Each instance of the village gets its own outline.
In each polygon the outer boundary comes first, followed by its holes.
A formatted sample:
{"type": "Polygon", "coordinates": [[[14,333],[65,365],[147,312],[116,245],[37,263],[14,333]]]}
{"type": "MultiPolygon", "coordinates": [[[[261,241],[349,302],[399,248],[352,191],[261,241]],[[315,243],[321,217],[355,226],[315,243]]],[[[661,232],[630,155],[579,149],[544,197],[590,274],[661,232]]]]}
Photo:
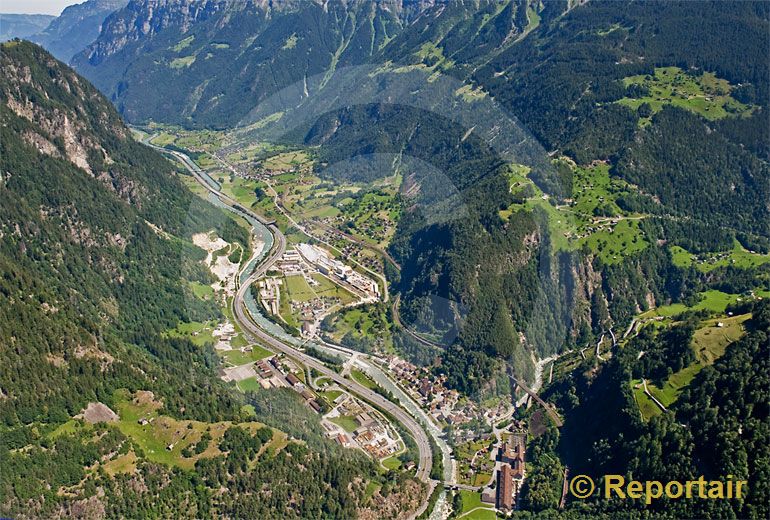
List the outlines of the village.
{"type": "Polygon", "coordinates": [[[390,356],[387,361],[387,370],[396,380],[446,433],[453,450],[456,482],[466,490],[475,489],[480,495],[481,502],[489,505],[500,513],[506,514],[516,509],[519,495],[526,477],[526,454],[527,424],[513,418],[514,406],[502,399],[495,408],[486,409],[444,386],[447,378],[442,375],[436,377],[426,368],[417,366],[396,356],[390,356]]]}
{"type": "MultiPolygon", "coordinates": [[[[343,392],[333,400],[333,409],[323,416],[322,425],[327,436],[346,448],[357,447],[363,450],[376,460],[384,460],[403,451],[404,447],[400,437],[386,419],[373,409],[347,393],[343,392]]],[[[327,386],[333,388],[330,392],[342,392],[336,385],[327,383],[327,386]]]]}
{"type": "Polygon", "coordinates": [[[394,456],[404,451],[404,444],[399,435],[386,418],[369,405],[354,397],[326,377],[320,377],[308,385],[308,375],[304,368],[285,356],[275,355],[265,359],[239,366],[220,369],[220,377],[227,382],[232,381],[239,383],[248,380],[255,380],[262,389],[283,388],[290,388],[297,392],[311,409],[322,416],[321,422],[326,436],[346,448],[360,449],[378,461],[394,456]]]}
{"type": "MultiPolygon", "coordinates": [[[[484,506],[505,514],[516,509],[520,491],[526,477],[526,428],[513,418],[514,407],[508,398],[482,405],[447,387],[447,377],[391,354],[382,358],[381,366],[400,387],[424,410],[429,418],[443,433],[452,449],[455,483],[465,490],[471,490],[484,506]]],[[[236,362],[220,371],[220,377],[246,391],[258,387],[264,389],[289,388],[301,396],[308,407],[321,416],[321,427],[325,436],[344,448],[361,450],[387,469],[412,469],[416,462],[399,457],[407,451],[404,441],[389,420],[372,407],[346,391],[329,377],[316,377],[296,362],[282,355],[274,355],[256,345],[242,345],[235,340],[238,334],[230,323],[224,322],[212,332],[217,348],[236,362]]],[[[290,246],[266,274],[255,284],[258,305],[278,321],[293,326],[302,337],[314,338],[324,317],[349,306],[378,301],[382,296],[377,282],[343,262],[346,250],[339,258],[319,243],[300,242],[290,246]]],[[[337,235],[327,228],[325,238],[332,239],[337,235]]],[[[358,249],[358,245],[345,239],[346,246],[358,249]]]]}
{"type": "Polygon", "coordinates": [[[476,403],[469,399],[462,397],[458,391],[446,388],[446,375],[435,376],[427,368],[417,366],[397,356],[388,356],[387,361],[387,369],[401,387],[425,409],[436,424],[443,428],[452,427],[453,434],[451,440],[456,443],[473,440],[480,436],[480,431],[491,432],[493,425],[511,416],[513,407],[501,400],[496,408],[484,410],[476,403]]]}

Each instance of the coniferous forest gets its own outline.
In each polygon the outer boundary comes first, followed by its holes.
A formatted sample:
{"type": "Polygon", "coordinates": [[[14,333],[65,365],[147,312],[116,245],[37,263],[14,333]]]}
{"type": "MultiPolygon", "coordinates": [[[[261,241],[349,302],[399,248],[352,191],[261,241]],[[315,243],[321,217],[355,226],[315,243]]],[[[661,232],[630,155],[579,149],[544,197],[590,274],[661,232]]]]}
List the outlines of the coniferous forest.
{"type": "Polygon", "coordinates": [[[14,16],[0,51],[0,516],[14,518],[403,518],[446,504],[451,518],[497,517],[502,511],[480,503],[483,490],[499,492],[488,451],[518,427],[526,445],[526,476],[517,486],[512,518],[768,518],[770,508],[770,3],[654,0],[294,1],[87,0],[33,32],[14,16]],[[727,500],[607,500],[595,494],[582,501],[567,495],[565,475],[583,474],[600,484],[608,473],[636,480],[740,479],[749,482],[746,497],[727,500]],[[381,456],[353,447],[374,416],[398,448],[381,456]],[[324,249],[330,256],[318,265],[299,253],[301,244],[324,249]],[[395,358],[415,364],[409,376],[394,376],[395,358]],[[375,283],[368,293],[350,282],[358,275],[375,283]],[[346,396],[356,396],[368,413],[344,406],[346,396]],[[513,408],[531,390],[544,400],[513,408]],[[460,459],[452,476],[441,448],[460,459]],[[258,264],[266,266],[258,279],[247,281],[258,264]],[[252,318],[261,311],[274,330],[252,318]],[[501,422],[494,413],[512,406],[501,422]],[[396,421],[393,406],[409,416],[396,421]]]}

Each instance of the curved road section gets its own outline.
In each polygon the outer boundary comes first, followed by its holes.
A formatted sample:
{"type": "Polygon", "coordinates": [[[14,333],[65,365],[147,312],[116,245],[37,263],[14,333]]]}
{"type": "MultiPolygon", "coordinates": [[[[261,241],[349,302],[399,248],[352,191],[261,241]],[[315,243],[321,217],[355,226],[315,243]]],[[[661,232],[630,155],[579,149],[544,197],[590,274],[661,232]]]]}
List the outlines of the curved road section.
{"type": "Polygon", "coordinates": [[[181,162],[202,186],[236,211],[243,213],[266,225],[274,237],[274,244],[271,252],[238,289],[232,303],[234,317],[244,332],[271,348],[312,368],[333,380],[339,385],[378,408],[388,413],[406,428],[415,440],[419,453],[416,477],[425,482],[429,482],[432,465],[432,453],[428,436],[420,424],[409,414],[400,407],[379,394],[351,379],[346,379],[317,360],[262,330],[250,316],[244,304],[244,296],[254,282],[262,276],[283,254],[286,248],[286,240],[284,235],[274,224],[266,222],[264,218],[252,212],[209,184],[198,166],[185,154],[153,145],[149,141],[151,137],[144,139],[144,143],[165,154],[171,155],[181,162]]]}

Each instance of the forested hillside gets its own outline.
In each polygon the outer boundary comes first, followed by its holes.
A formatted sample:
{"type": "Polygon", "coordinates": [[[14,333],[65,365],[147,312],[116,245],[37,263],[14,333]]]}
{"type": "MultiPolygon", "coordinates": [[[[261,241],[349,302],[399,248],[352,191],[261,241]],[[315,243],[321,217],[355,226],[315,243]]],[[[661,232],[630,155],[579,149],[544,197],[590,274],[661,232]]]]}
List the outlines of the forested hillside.
{"type": "Polygon", "coordinates": [[[399,29],[401,14],[385,7],[396,7],[399,2],[354,2],[348,7],[337,1],[324,6],[317,3],[284,1],[271,4],[260,2],[220,1],[191,6],[181,2],[170,2],[156,10],[150,9],[151,1],[135,0],[108,20],[101,36],[93,45],[74,60],[76,68],[110,96],[128,119],[137,122],[153,119],[197,126],[232,127],[269,94],[302,78],[344,65],[363,63],[399,29]]]}
{"type": "MultiPolygon", "coordinates": [[[[747,480],[747,495],[738,500],[659,500],[649,506],[638,500],[609,500],[596,496],[586,501],[574,500],[564,514],[565,519],[607,514],[632,518],[710,518],[714,517],[763,518],[768,515],[768,486],[767,461],[770,456],[770,423],[767,397],[770,387],[768,376],[770,309],[768,301],[736,305],[729,308],[731,315],[751,317],[741,323],[746,334],[724,346],[724,355],[700,370],[665,413],[646,419],[640,411],[638,382],[640,377],[650,377],[649,384],[658,384],[694,361],[694,354],[690,347],[694,335],[704,337],[705,330],[719,328],[698,312],[678,316],[675,324],[658,330],[652,326],[619,350],[617,355],[597,372],[586,363],[550,387],[545,395],[564,411],[567,425],[560,432],[554,428],[535,442],[538,460],[558,455],[569,465],[571,474],[588,474],[600,482],[603,475],[616,474],[639,480],[686,481],[704,475],[706,480],[747,480]]],[[[559,476],[543,471],[525,492],[524,501],[526,509],[544,514],[550,509],[553,514],[561,492],[559,476]]]]}
{"type": "MultiPolygon", "coordinates": [[[[178,181],[169,162],[134,141],[114,110],[95,89],[35,45],[11,42],[2,46],[4,76],[0,82],[2,101],[2,192],[2,251],[4,279],[3,332],[2,415],[5,425],[65,419],[79,412],[90,399],[109,399],[110,390],[126,384],[135,389],[140,382],[158,379],[157,391],[192,413],[221,414],[224,394],[195,392],[171,377],[176,364],[177,378],[188,377],[189,367],[196,367],[201,386],[213,385],[203,374],[213,361],[204,353],[182,341],[161,338],[160,333],[180,321],[218,314],[217,309],[191,298],[182,284],[184,259],[199,256],[189,242],[167,240],[155,228],[181,237],[216,220],[214,209],[197,201],[178,181]],[[169,366],[163,370],[152,363],[152,356],[169,357],[169,366]]],[[[238,239],[246,241],[246,234],[239,230],[238,239]]]]}
{"type": "MultiPolygon", "coordinates": [[[[506,359],[525,379],[533,376],[531,353],[542,356],[596,341],[604,332],[623,330],[640,311],[674,302],[698,301],[704,291],[717,288],[740,292],[766,288],[767,278],[758,268],[770,250],[770,176],[767,140],[770,95],[767,81],[770,11],[764,3],[629,2],[404,2],[254,3],[209,2],[195,10],[171,2],[152,12],[139,0],[112,16],[98,40],[74,62],[106,92],[130,121],[158,120],[193,127],[233,128],[243,122],[258,127],[280,118],[293,121],[292,109],[333,97],[339,82],[334,73],[347,65],[369,64],[361,88],[345,86],[356,98],[353,106],[335,105],[286,137],[293,146],[318,147],[321,175],[339,175],[339,169],[323,167],[354,157],[388,154],[417,159],[442,174],[443,187],[407,174],[404,189],[417,187],[421,196],[435,199],[449,186],[457,213],[438,221],[414,204],[401,221],[390,251],[406,269],[389,275],[401,301],[403,317],[451,343],[442,357],[452,385],[467,391],[480,390],[506,359]],[[482,102],[496,103],[498,118],[512,118],[541,145],[538,159],[505,157],[479,131],[454,114],[473,111],[482,102]],[[447,78],[456,82],[455,103],[449,111],[409,103],[447,78]],[[411,88],[366,101],[370,78],[401,78],[411,88]],[[275,111],[244,119],[255,106],[289,85],[275,111]]],[[[424,359],[431,357],[405,337],[403,349],[424,359]]],[[[358,181],[385,173],[373,170],[356,172],[358,181]]]]}
{"type": "Polygon", "coordinates": [[[271,406],[279,402],[286,419],[276,425],[276,413],[264,413],[265,395],[251,395],[252,412],[246,411],[244,398],[215,376],[219,363],[210,343],[199,344],[169,332],[180,323],[221,317],[216,302],[197,298],[190,288],[192,281],[212,283],[199,260],[206,255],[189,240],[192,233],[215,228],[218,235],[247,246],[250,238],[247,230],[185,188],[172,164],[134,139],[115,110],[93,86],[39,47],[15,40],[0,46],[0,241],[0,490],[0,515],[17,518],[102,517],[352,517],[364,505],[365,489],[372,479],[383,494],[396,490],[404,483],[379,474],[365,455],[340,449],[318,433],[317,418],[294,392],[270,394],[271,406]],[[296,442],[271,425],[287,428],[296,442]]]}

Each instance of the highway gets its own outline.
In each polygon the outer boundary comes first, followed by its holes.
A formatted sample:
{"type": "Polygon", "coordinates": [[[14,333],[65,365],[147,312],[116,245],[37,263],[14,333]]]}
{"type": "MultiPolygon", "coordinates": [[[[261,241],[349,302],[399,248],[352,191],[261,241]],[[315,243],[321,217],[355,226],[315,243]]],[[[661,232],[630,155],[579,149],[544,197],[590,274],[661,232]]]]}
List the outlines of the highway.
{"type": "Polygon", "coordinates": [[[261,277],[283,254],[286,248],[286,239],[282,232],[273,224],[238,203],[209,184],[199,167],[185,154],[153,145],[149,141],[152,137],[147,137],[144,143],[166,154],[170,154],[183,163],[197,181],[211,193],[230,206],[236,206],[235,210],[251,217],[267,226],[274,238],[274,243],[270,253],[238,289],[232,303],[232,308],[235,319],[244,332],[263,344],[325,375],[347,390],[389,414],[402,425],[414,437],[419,453],[416,477],[425,482],[430,482],[430,473],[432,466],[432,453],[428,436],[417,420],[401,408],[381,395],[351,379],[346,379],[316,359],[298,350],[261,329],[250,316],[244,304],[244,297],[252,284],[261,277]]]}

